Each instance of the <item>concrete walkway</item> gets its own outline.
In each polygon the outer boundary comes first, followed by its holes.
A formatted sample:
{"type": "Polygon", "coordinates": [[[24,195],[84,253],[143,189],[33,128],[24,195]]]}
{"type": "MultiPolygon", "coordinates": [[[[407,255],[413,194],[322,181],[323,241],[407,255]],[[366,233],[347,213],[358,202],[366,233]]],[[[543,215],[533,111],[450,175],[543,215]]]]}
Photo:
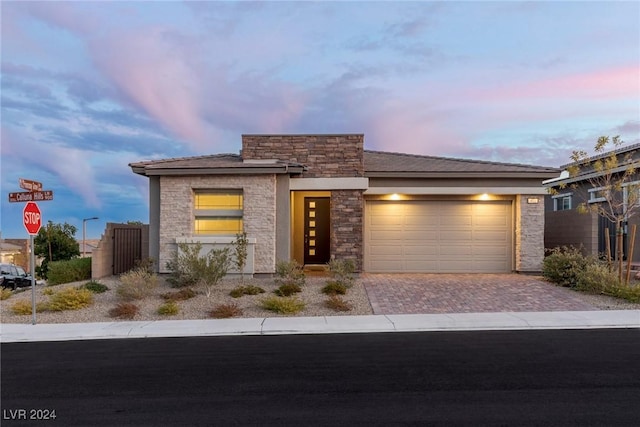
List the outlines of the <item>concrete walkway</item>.
{"type": "Polygon", "coordinates": [[[164,337],[243,335],[322,334],[335,333],[446,331],[496,330],[565,329],[610,328],[640,328],[640,310],[601,311],[469,313],[401,315],[340,316],[291,318],[285,317],[269,318],[216,319],[176,321],[118,322],[63,324],[0,324],[0,342],[60,341],[77,340],[164,337]]]}

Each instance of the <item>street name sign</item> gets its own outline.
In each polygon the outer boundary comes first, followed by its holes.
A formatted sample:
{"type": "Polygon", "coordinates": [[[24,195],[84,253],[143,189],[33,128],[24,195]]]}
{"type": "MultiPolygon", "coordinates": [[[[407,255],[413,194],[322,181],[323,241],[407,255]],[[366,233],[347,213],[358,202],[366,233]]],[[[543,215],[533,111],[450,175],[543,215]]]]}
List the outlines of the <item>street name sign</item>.
{"type": "Polygon", "coordinates": [[[43,191],[16,192],[9,193],[9,202],[20,202],[43,201],[49,201],[53,200],[53,191],[49,190],[43,191]]]}
{"type": "Polygon", "coordinates": [[[42,191],[42,183],[37,181],[30,180],[22,178],[19,178],[19,184],[20,188],[21,188],[28,191],[42,191]]]}

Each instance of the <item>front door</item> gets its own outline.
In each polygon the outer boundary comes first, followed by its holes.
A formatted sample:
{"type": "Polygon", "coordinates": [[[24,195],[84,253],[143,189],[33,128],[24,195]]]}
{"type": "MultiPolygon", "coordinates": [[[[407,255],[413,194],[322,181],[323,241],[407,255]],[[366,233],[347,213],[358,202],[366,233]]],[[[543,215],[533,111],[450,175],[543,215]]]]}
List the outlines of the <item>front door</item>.
{"type": "Polygon", "coordinates": [[[330,198],[326,197],[305,197],[304,202],[304,264],[325,264],[329,262],[330,258],[330,198]]]}

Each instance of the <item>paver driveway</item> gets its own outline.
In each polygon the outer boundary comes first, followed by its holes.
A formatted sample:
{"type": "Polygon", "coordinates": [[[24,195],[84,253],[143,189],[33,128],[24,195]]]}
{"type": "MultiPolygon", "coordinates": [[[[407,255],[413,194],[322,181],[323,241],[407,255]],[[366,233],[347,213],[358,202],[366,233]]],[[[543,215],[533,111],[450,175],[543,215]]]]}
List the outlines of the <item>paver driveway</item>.
{"type": "Polygon", "coordinates": [[[539,277],[514,274],[375,274],[365,273],[360,276],[367,291],[374,314],[460,313],[469,312],[511,312],[534,311],[585,311],[598,309],[580,300],[570,289],[558,287],[544,281],[539,277]]]}

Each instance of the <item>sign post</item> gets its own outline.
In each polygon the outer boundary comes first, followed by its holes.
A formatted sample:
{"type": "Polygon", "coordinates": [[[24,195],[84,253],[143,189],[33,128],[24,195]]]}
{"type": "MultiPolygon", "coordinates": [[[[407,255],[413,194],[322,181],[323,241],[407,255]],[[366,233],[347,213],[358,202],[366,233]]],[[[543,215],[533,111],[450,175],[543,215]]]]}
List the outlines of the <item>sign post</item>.
{"type": "Polygon", "coordinates": [[[36,325],[36,313],[35,290],[35,259],[34,236],[38,234],[42,224],[41,212],[38,206],[35,202],[27,202],[23,210],[23,224],[25,228],[30,236],[30,249],[31,253],[30,258],[30,265],[32,296],[32,324],[36,325]]]}

